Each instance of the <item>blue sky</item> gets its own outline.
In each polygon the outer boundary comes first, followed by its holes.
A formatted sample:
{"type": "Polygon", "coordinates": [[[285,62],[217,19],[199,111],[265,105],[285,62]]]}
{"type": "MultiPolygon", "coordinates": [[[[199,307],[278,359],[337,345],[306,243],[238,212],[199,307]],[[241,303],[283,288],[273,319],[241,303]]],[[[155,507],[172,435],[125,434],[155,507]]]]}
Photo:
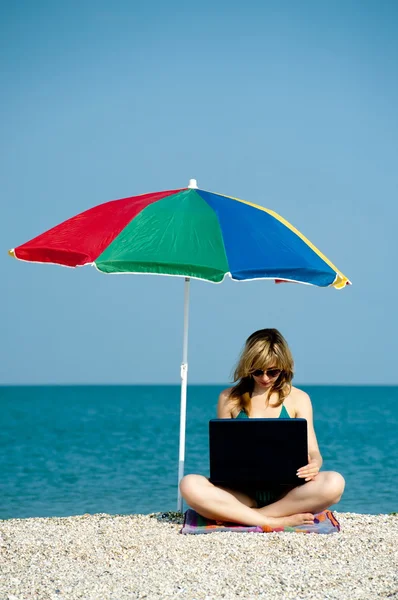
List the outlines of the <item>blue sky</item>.
{"type": "Polygon", "coordinates": [[[257,328],[278,327],[290,343],[296,362],[296,383],[396,384],[397,302],[396,261],[397,257],[398,125],[398,9],[395,1],[277,2],[101,2],[88,1],[62,3],[38,2],[2,3],[0,10],[0,64],[2,76],[0,153],[2,250],[0,257],[3,290],[0,299],[0,383],[178,383],[182,349],[183,280],[150,276],[106,276],[91,268],[73,269],[24,263],[10,259],[6,252],[74,214],[107,200],[186,186],[190,178],[197,178],[199,187],[248,200],[275,210],[298,228],[352,280],[354,285],[342,291],[287,284],[278,286],[265,281],[216,285],[192,281],[189,344],[189,382],[194,383],[226,383],[246,337],[257,328]]]}

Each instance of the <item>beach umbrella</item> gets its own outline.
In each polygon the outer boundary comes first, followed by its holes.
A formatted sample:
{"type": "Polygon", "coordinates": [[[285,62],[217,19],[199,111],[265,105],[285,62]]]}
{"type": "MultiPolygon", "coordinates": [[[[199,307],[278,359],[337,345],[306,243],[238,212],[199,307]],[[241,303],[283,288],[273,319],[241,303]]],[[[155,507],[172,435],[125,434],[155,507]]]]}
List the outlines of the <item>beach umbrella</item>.
{"type": "MultiPolygon", "coordinates": [[[[19,260],[42,263],[49,263],[72,267],[91,265],[105,274],[127,273],[178,276],[185,278],[184,306],[183,354],[181,368],[181,392],[178,484],[184,475],[186,407],[188,364],[188,335],[189,289],[191,278],[221,283],[227,275],[238,282],[259,279],[294,282],[324,287],[344,288],[350,281],[299,231],[274,211],[255,204],[227,196],[198,189],[196,180],[191,180],[187,188],[146,194],[107,202],[80,213],[8,252],[19,260]]],[[[178,488],[177,509],[182,511],[182,499],[178,488]]]]}

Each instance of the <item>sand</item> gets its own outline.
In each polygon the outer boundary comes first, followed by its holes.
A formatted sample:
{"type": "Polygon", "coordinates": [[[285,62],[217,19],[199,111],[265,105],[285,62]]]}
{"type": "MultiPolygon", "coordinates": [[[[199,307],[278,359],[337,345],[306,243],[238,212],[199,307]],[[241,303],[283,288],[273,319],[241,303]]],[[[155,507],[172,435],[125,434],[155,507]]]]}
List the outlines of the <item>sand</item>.
{"type": "Polygon", "coordinates": [[[203,535],[180,535],[181,515],[174,513],[147,515],[112,515],[102,514],[55,518],[12,519],[0,522],[0,600],[52,600],[66,598],[70,600],[178,599],[201,600],[270,598],[275,599],[355,599],[398,598],[398,515],[365,515],[334,512],[342,526],[342,532],[328,535],[286,533],[257,534],[247,533],[215,533],[203,535]]]}

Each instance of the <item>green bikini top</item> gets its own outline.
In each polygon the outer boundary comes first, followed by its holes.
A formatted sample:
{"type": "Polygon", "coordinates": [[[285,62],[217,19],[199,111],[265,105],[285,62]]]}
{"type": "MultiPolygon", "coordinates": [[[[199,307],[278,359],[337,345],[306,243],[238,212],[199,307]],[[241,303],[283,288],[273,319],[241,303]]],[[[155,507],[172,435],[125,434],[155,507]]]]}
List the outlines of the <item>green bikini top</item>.
{"type": "MultiPolygon", "coordinates": [[[[282,404],[282,408],[278,418],[282,418],[289,419],[291,418],[284,405],[285,404],[282,404]]],[[[246,411],[242,410],[240,412],[235,418],[239,419],[250,418],[245,412],[246,411]]],[[[246,402],[250,402],[250,396],[248,392],[245,392],[242,397],[246,402]]]]}
{"type": "MultiPolygon", "coordinates": [[[[278,418],[291,418],[286,409],[283,403],[281,411],[278,418]]],[[[250,418],[242,409],[238,415],[237,415],[236,419],[250,418]]]]}

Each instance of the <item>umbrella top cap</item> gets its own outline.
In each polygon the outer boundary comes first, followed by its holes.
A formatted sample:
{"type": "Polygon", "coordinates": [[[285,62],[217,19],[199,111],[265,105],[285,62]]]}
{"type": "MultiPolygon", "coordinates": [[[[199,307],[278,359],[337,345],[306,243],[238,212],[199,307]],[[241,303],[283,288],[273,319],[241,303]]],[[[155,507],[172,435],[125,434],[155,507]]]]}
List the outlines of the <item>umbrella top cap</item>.
{"type": "Polygon", "coordinates": [[[188,188],[193,189],[198,189],[197,180],[195,179],[190,179],[189,181],[188,188]]]}

